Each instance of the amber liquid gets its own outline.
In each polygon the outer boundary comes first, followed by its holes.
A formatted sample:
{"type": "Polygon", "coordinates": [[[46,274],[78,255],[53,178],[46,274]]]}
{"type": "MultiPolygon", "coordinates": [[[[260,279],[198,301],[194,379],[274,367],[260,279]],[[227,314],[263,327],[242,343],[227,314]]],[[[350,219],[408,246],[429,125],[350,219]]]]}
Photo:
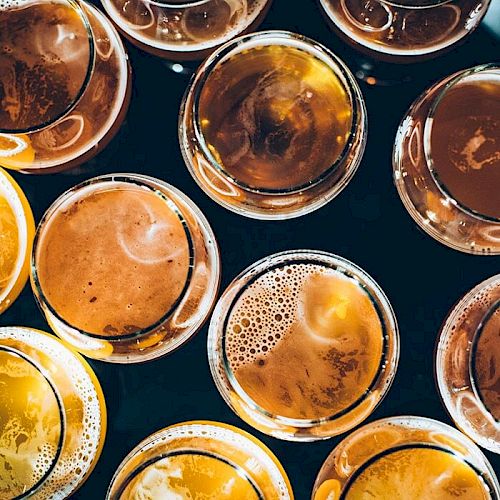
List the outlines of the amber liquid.
{"type": "Polygon", "coordinates": [[[373,57],[422,57],[438,53],[457,42],[478,24],[485,11],[484,5],[476,0],[461,0],[434,5],[432,1],[404,1],[386,2],[382,0],[320,0],[335,29],[358,49],[367,49],[373,57]]]}
{"type": "Polygon", "coordinates": [[[488,315],[481,327],[478,338],[476,348],[474,364],[474,376],[476,385],[484,405],[497,421],[500,421],[500,303],[498,303],[488,315]]]}
{"type": "Polygon", "coordinates": [[[434,171],[443,187],[462,205],[480,214],[500,219],[500,79],[489,76],[470,79],[465,83],[456,85],[448,91],[438,104],[433,118],[431,137],[431,153],[434,171]]]}
{"type": "Polygon", "coordinates": [[[0,347],[0,441],[0,497],[5,498],[13,498],[35,487],[51,469],[56,458],[62,431],[61,417],[58,400],[49,382],[37,368],[21,356],[0,347]]]}
{"type": "Polygon", "coordinates": [[[370,298],[358,284],[339,273],[323,266],[311,264],[294,264],[268,272],[250,285],[235,303],[229,317],[226,334],[226,354],[235,377],[246,394],[263,409],[274,415],[299,419],[314,419],[332,416],[358,402],[369,389],[375,378],[382,360],[383,343],[382,326],[377,312],[370,298]]]}
{"type": "Polygon", "coordinates": [[[241,185],[259,189],[279,190],[307,186],[327,171],[342,154],[351,130],[352,119],[352,108],[349,96],[343,84],[332,68],[323,61],[300,49],[284,45],[273,45],[248,49],[217,65],[208,77],[201,92],[199,108],[201,130],[212,155],[224,171],[241,185]]]}
{"type": "Polygon", "coordinates": [[[112,188],[91,190],[72,198],[50,218],[41,235],[37,249],[36,262],[40,286],[49,304],[70,325],[86,332],[110,336],[133,333],[153,325],[167,315],[181,295],[187,280],[190,262],[190,247],[185,227],[174,206],[155,193],[136,186],[117,182],[112,188]]]}
{"type": "MultiPolygon", "coordinates": [[[[454,500],[458,499],[469,500],[485,500],[490,497],[486,492],[484,483],[473,469],[467,464],[450,453],[443,450],[427,448],[410,448],[402,450],[391,451],[371,464],[364,468],[347,490],[343,498],[347,500],[373,499],[382,500],[454,500]]],[[[320,500],[320,496],[316,495],[315,500],[320,500]]]]}

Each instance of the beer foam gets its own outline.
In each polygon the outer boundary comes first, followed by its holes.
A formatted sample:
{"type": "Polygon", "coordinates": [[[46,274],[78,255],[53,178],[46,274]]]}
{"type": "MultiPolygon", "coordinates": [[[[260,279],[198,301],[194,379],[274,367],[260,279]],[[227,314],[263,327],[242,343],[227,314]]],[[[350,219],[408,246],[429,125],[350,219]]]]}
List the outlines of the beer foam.
{"type": "Polygon", "coordinates": [[[323,274],[328,270],[323,266],[315,264],[291,264],[270,271],[260,277],[249,285],[232,310],[229,319],[226,332],[226,352],[233,368],[236,369],[247,364],[254,364],[260,358],[269,354],[290,330],[293,323],[299,319],[299,301],[302,285],[307,278],[319,273],[323,274]]]}
{"type": "Polygon", "coordinates": [[[33,1],[31,0],[0,0],[0,11],[5,10],[11,9],[22,8],[29,5],[33,1]]]}
{"type": "MultiPolygon", "coordinates": [[[[37,492],[37,499],[43,500],[66,498],[79,486],[91,469],[100,446],[102,427],[100,398],[93,380],[79,358],[54,337],[32,329],[19,327],[1,327],[0,332],[0,344],[4,340],[22,342],[40,351],[49,358],[57,361],[57,365],[63,369],[70,385],[70,390],[74,392],[82,403],[83,409],[81,429],[69,427],[66,431],[62,453],[49,476],[37,492]]],[[[41,479],[40,471],[47,470],[47,460],[55,454],[53,448],[47,444],[42,446],[33,468],[32,485],[41,479]]]]}

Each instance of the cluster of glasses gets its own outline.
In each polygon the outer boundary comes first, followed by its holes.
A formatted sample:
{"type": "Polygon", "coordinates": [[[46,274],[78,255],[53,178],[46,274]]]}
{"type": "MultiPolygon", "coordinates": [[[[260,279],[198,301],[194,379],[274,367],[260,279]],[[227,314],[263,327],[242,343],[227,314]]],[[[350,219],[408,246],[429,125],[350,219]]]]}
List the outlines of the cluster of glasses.
{"type": "MultiPolygon", "coordinates": [[[[135,174],[114,174],[92,178],[68,190],[53,203],[36,227],[28,200],[13,178],[0,168],[0,314],[12,304],[29,278],[37,302],[56,337],[25,327],[0,327],[0,498],[67,498],[85,481],[99,459],[106,431],[106,406],[98,380],[81,355],[112,363],[138,363],[165,356],[191,338],[209,317],[208,356],[214,382],[229,407],[250,426],[277,439],[313,442],[344,433],[364,422],[386,396],[395,377],[400,354],[396,316],[383,290],[364,270],[340,256],[313,250],[288,251],[266,257],[240,273],[218,299],[221,263],[216,238],[205,216],[185,194],[162,180],[135,174]]],[[[261,219],[285,219],[304,215],[330,202],[350,181],[361,162],[367,138],[367,114],[361,89],[348,67],[326,47],[304,36],[284,31],[253,32],[272,3],[267,0],[102,0],[111,21],[92,5],[78,0],[0,0],[0,43],[0,166],[20,172],[38,174],[70,170],[99,153],[117,132],[126,115],[132,88],[127,54],[116,29],[140,48],[168,59],[174,72],[188,72],[189,62],[206,58],[193,73],[179,113],[179,144],[187,167],[200,188],[218,204],[243,216],[261,219]]],[[[439,334],[435,352],[435,378],[444,405],[462,433],[440,422],[413,416],[394,417],[362,426],[342,441],[324,463],[312,491],[313,500],[375,498],[500,499],[500,486],[491,465],[475,444],[500,454],[500,278],[498,274],[475,287],[452,309],[439,334]]],[[[500,65],[487,64],[458,72],[432,85],[411,107],[398,129],[393,156],[394,180],[402,201],[415,222],[432,237],[454,249],[475,254],[500,254],[500,65]]],[[[237,428],[215,422],[191,421],[165,428],[139,444],[121,463],[108,489],[107,499],[163,498],[294,499],[290,482],[275,455],[258,440],[237,428]]],[[[472,32],[486,11],[488,1],[322,0],[319,5],[337,33],[374,60],[408,63],[437,56],[472,32]]]]}

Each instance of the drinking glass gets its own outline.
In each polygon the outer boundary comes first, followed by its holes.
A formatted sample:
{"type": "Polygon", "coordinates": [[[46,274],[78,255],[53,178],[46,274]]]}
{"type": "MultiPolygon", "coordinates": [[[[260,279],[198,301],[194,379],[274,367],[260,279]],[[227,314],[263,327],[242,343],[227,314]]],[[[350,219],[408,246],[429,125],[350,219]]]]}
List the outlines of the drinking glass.
{"type": "Polygon", "coordinates": [[[177,189],[162,181],[137,174],[112,174],[91,179],[71,189],[58,198],[46,212],[38,227],[34,243],[31,280],[35,296],[48,322],[58,336],[89,357],[117,363],[129,363],[150,360],[166,354],[179,347],[199,330],[213,307],[219,286],[220,260],[215,237],[206,219],[193,202],[177,189]]]}
{"type": "Polygon", "coordinates": [[[310,441],[324,439],[350,430],[369,416],[386,395],[395,376],[399,353],[399,338],[395,316],[388,299],[373,279],[353,263],[332,254],[310,250],[298,250],[274,254],[255,263],[234,279],[218,301],[210,323],[208,341],[208,356],[213,379],[224,400],[239,417],[260,431],[281,439],[297,441],[310,441]]]}
{"type": "Polygon", "coordinates": [[[204,421],[192,421],[173,425],[155,433],[144,440],[128,454],[119,466],[110,484],[106,498],[110,500],[125,500],[139,498],[202,498],[264,500],[293,500],[294,496],[287,475],[278,460],[269,449],[253,436],[235,427],[216,422],[204,421]]]}
{"type": "Polygon", "coordinates": [[[130,97],[130,70],[126,53],[118,34],[104,15],[92,5],[82,1],[66,0],[37,1],[23,0],[6,0],[0,7],[0,77],[0,166],[28,173],[51,173],[69,169],[81,164],[99,153],[108,143],[118,130],[125,117],[130,97]]]}
{"type": "Polygon", "coordinates": [[[500,275],[496,275],[479,284],[466,294],[454,307],[443,324],[436,347],[435,362],[435,376],[440,395],[449,414],[459,428],[481,446],[499,454],[500,452],[500,275]]]}
{"type": "MultiPolygon", "coordinates": [[[[339,37],[354,49],[353,61],[357,66],[356,76],[371,85],[396,83],[409,78],[410,69],[408,64],[432,59],[451,49],[461,42],[476,29],[487,10],[490,0],[318,0],[328,23],[339,37]],[[396,66],[383,63],[396,63],[404,66],[396,66]]],[[[424,69],[420,67],[419,73],[425,73],[424,69]]]]}
{"type": "Polygon", "coordinates": [[[414,416],[400,416],[375,421],[358,429],[347,437],[333,450],[324,463],[317,477],[312,494],[312,500],[353,500],[361,498],[389,499],[394,498],[410,498],[414,500],[440,499],[493,500],[500,498],[500,486],[493,469],[479,449],[470,439],[451,427],[435,420],[414,416]]]}
{"type": "Polygon", "coordinates": [[[500,124],[500,65],[486,64],[458,72],[436,83],[428,89],[413,103],[400,125],[397,133],[393,154],[394,180],[400,196],[408,212],[421,229],[438,241],[454,249],[469,253],[494,255],[500,253],[500,198],[497,193],[500,180],[500,138],[498,131],[500,124]]]}
{"type": "Polygon", "coordinates": [[[27,499],[66,498],[72,495],[88,477],[98,461],[104,442],[106,431],[106,409],[103,394],[98,381],[90,366],[75,352],[71,350],[56,337],[34,329],[22,327],[0,327],[0,382],[2,401],[0,408],[0,465],[1,469],[0,494],[1,498],[27,499]]]}
{"type": "Polygon", "coordinates": [[[33,216],[28,200],[15,180],[0,167],[0,314],[4,312],[16,299],[21,292],[25,285],[29,274],[29,264],[35,228],[33,216]]]}
{"type": "Polygon", "coordinates": [[[366,110],[361,92],[353,76],[343,62],[325,47],[312,40],[293,33],[281,31],[267,31],[244,36],[221,47],[199,67],[185,95],[181,108],[179,126],[179,139],[185,162],[192,176],[205,193],[222,206],[239,214],[258,219],[284,219],[304,215],[326,204],[344,189],[356,171],[364,152],[367,130],[366,110]]]}

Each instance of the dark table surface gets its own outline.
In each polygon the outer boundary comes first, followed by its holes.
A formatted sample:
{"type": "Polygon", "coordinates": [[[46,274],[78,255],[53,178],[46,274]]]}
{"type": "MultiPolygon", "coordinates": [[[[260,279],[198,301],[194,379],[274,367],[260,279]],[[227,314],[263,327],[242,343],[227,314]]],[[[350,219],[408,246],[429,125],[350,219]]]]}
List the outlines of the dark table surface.
{"type": "MultiPolygon", "coordinates": [[[[362,87],[368,108],[369,128],[367,148],[358,172],[344,191],[328,205],[309,215],[288,221],[270,222],[251,220],[229,212],[211,201],[195,184],[182,161],[177,140],[177,119],[179,106],[187,81],[169,70],[162,60],[145,54],[127,43],[134,74],[132,102],[126,121],[108,148],[76,173],[45,176],[14,175],[29,197],[37,222],[56,197],[69,187],[98,173],[117,172],[138,172],[160,178],[181,189],[199,205],[213,227],[221,249],[222,261],[222,289],[244,268],[264,256],[287,249],[310,248],[332,252],[352,260],[374,277],[386,292],[396,312],[401,334],[401,357],[394,385],[382,403],[367,421],[400,414],[412,414],[434,418],[451,424],[437,394],[433,376],[433,349],[438,330],[449,309],[459,297],[479,282],[500,271],[500,258],[465,255],[444,247],[420,231],[403,208],[392,182],[391,153],[397,125],[410,103],[432,82],[453,71],[500,58],[500,45],[481,27],[466,43],[432,65],[422,66],[417,79],[408,84],[392,87],[362,87]]],[[[220,397],[210,375],[206,353],[207,325],[195,337],[172,355],[147,364],[123,366],[90,361],[102,384],[108,407],[108,431],[103,453],[93,473],[73,498],[84,499],[103,499],[114,470],[127,453],[146,436],[170,424],[193,419],[216,420],[236,425],[256,435],[274,451],[286,469],[298,500],[309,498],[315,477],[325,458],[343,436],[316,443],[299,444],[281,441],[256,432],[233,414],[220,397]]],[[[328,30],[316,3],[307,1],[276,0],[262,28],[293,30],[320,41],[345,58],[345,62],[354,69],[353,53],[344,53],[345,46],[328,30]]],[[[28,284],[18,300],[0,319],[0,326],[20,324],[50,331],[38,309],[28,284]]],[[[485,452],[495,469],[500,474],[500,456],[485,452]]]]}

